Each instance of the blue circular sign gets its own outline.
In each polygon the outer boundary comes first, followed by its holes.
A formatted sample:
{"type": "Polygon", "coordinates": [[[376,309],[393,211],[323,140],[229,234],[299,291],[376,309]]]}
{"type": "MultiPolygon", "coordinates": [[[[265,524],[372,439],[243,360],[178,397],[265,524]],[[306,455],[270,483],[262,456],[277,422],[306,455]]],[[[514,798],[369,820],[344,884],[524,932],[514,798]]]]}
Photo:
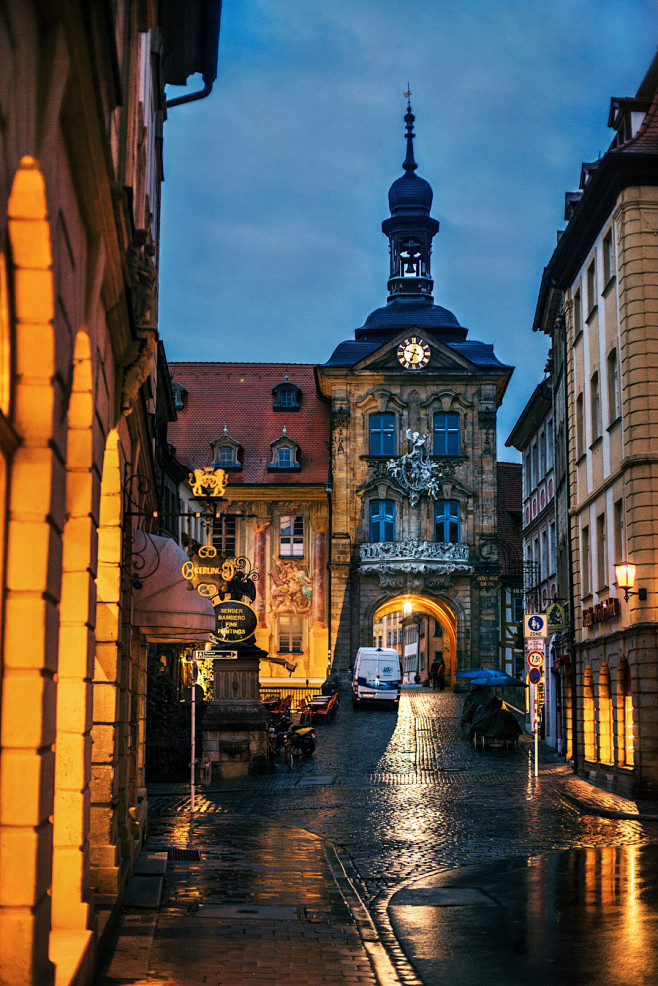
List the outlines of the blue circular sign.
{"type": "Polygon", "coordinates": [[[532,667],[529,673],[529,679],[532,684],[536,684],[540,681],[541,677],[541,673],[540,669],[536,667],[532,667]]]}

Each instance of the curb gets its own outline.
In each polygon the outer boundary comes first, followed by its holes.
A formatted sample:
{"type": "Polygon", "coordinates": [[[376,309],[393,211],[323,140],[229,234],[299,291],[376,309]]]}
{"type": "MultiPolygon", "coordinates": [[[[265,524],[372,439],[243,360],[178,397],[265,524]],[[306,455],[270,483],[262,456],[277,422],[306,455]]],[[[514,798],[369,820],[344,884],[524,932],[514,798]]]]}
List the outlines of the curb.
{"type": "Polygon", "coordinates": [[[566,791],[560,791],[559,794],[564,800],[578,808],[583,814],[590,814],[613,819],[624,820],[631,820],[643,822],[651,822],[658,823],[658,815],[628,812],[620,810],[606,808],[597,804],[580,798],[566,791]]]}

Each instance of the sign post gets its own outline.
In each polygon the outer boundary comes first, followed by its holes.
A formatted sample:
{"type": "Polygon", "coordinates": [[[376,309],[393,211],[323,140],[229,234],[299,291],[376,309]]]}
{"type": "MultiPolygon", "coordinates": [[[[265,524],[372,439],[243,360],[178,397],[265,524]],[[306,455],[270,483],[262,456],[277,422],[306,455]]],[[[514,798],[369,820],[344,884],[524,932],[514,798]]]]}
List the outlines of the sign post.
{"type": "Polygon", "coordinates": [[[524,615],[524,635],[527,665],[530,664],[529,680],[533,686],[534,696],[533,708],[534,718],[534,775],[538,777],[538,744],[540,703],[543,707],[543,669],[545,657],[546,641],[548,634],[548,621],[545,613],[524,615]]]}

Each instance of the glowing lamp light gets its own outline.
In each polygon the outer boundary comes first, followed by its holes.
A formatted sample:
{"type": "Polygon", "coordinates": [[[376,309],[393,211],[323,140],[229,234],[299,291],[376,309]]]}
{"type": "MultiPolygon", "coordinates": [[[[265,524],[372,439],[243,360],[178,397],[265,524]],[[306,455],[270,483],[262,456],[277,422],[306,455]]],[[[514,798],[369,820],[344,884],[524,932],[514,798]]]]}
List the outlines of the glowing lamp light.
{"type": "Polygon", "coordinates": [[[640,600],[646,600],[647,596],[647,589],[643,587],[639,588],[636,592],[632,590],[635,583],[636,567],[633,563],[623,562],[615,566],[615,571],[617,583],[619,588],[624,590],[624,599],[628,602],[630,595],[637,595],[640,600]]]}
{"type": "Polygon", "coordinates": [[[411,602],[409,601],[405,601],[403,605],[403,611],[405,616],[407,616],[411,614],[413,610],[413,607],[411,602]]]}

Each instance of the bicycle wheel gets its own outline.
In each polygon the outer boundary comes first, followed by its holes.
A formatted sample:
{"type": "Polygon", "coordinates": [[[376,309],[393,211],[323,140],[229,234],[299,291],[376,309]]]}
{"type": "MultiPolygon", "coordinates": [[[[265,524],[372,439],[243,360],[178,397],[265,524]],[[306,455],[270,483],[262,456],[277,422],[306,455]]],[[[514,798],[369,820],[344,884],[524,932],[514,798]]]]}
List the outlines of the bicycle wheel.
{"type": "Polygon", "coordinates": [[[291,741],[290,743],[288,740],[285,744],[285,759],[289,770],[293,771],[294,759],[294,753],[291,741]]]}

